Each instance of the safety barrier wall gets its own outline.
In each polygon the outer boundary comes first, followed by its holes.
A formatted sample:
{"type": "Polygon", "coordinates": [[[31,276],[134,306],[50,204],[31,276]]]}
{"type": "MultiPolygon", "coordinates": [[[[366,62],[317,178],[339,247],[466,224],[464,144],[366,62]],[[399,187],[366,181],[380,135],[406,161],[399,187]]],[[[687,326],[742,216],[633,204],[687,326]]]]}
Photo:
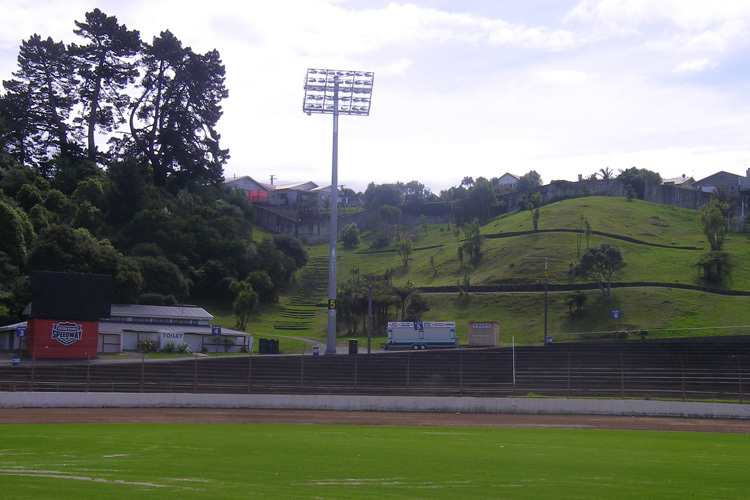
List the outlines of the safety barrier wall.
{"type": "Polygon", "coordinates": [[[312,410],[434,412],[533,414],[562,414],[684,417],[750,419],[750,405],[715,403],[665,401],[498,398],[455,397],[352,396],[290,395],[167,394],[99,393],[63,393],[18,392],[4,394],[0,401],[0,408],[97,408],[106,407],[179,408],[303,409],[312,410]]]}

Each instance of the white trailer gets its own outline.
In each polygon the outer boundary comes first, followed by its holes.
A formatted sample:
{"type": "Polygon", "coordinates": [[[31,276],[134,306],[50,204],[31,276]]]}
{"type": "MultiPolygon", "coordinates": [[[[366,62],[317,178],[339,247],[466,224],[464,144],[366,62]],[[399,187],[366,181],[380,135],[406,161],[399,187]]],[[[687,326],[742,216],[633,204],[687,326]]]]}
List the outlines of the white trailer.
{"type": "Polygon", "coordinates": [[[385,348],[400,348],[422,349],[440,347],[454,348],[458,346],[458,339],[455,329],[455,322],[389,322],[387,342],[385,348]]]}

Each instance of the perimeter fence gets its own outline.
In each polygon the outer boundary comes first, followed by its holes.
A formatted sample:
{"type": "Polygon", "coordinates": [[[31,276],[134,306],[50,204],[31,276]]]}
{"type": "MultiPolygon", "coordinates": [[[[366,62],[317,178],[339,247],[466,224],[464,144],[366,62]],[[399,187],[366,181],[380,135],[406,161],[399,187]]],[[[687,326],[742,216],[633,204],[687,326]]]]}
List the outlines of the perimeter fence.
{"type": "Polygon", "coordinates": [[[677,399],[712,399],[745,402],[750,384],[750,341],[743,337],[729,342],[660,342],[643,341],[571,343],[540,347],[412,351],[330,356],[294,355],[197,356],[170,360],[147,360],[132,362],[103,362],[99,360],[56,362],[49,360],[25,360],[20,366],[0,366],[0,391],[267,394],[412,395],[417,396],[506,396],[535,394],[539,396],[677,399]]]}

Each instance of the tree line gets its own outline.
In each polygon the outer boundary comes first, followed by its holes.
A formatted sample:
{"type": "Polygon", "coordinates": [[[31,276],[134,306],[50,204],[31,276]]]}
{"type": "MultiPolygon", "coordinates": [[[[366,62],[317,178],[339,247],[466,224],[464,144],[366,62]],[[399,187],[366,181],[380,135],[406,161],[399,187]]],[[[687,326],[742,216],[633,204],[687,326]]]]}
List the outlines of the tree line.
{"type": "Polygon", "coordinates": [[[217,50],[200,54],[187,47],[169,30],[163,31],[149,43],[141,40],[139,31],[129,29],[115,18],[95,9],[85,14],[84,21],[76,21],[74,32],[83,42],[67,44],[35,34],[20,44],[18,66],[11,79],[3,81],[4,93],[0,99],[0,113],[3,123],[1,134],[6,149],[19,163],[33,168],[47,178],[52,178],[86,160],[92,164],[105,165],[124,158],[133,159],[148,166],[155,185],[175,184],[174,190],[193,182],[221,182],[222,167],[229,157],[228,149],[222,149],[216,126],[222,114],[221,101],[229,95],[225,86],[225,68],[217,50]]]}
{"type": "Polygon", "coordinates": [[[254,297],[256,302],[273,302],[308,257],[296,238],[280,234],[255,242],[251,225],[252,207],[245,197],[222,186],[223,166],[229,156],[215,128],[222,113],[220,102],[228,95],[224,83],[225,70],[217,51],[198,54],[167,30],[146,44],[138,33],[95,8],[74,25],[81,44],[66,44],[35,34],[20,44],[17,69],[12,78],[4,81],[0,104],[0,322],[18,321],[31,296],[30,271],[41,270],[108,274],[113,275],[113,301],[125,303],[173,304],[196,300],[224,303],[254,297]]]}

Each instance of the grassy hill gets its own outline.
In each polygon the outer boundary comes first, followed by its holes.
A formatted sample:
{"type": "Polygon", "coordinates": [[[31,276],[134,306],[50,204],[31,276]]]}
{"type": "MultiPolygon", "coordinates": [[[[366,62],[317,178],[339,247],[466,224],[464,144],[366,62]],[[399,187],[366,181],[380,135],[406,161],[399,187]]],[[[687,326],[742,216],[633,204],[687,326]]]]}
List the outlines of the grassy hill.
{"type": "MultiPolygon", "coordinates": [[[[543,283],[545,258],[548,262],[551,284],[583,284],[587,281],[569,276],[569,269],[586,247],[586,237],[575,233],[583,227],[581,218],[587,218],[592,233],[588,242],[591,247],[609,241],[621,247],[627,266],[617,281],[623,283],[647,282],[663,284],[662,287],[613,288],[613,301],[607,302],[599,290],[585,291],[586,301],[580,314],[571,315],[565,299],[569,292],[548,293],[547,330],[557,340],[612,337],[601,332],[616,330],[645,330],[652,337],[750,333],[750,329],[725,327],[750,324],[750,297],[730,296],[700,291],[669,288],[669,284],[708,286],[718,289],[750,291],[750,234],[729,234],[724,249],[733,256],[732,273],[720,283],[708,284],[701,280],[695,263],[709,249],[694,211],[621,198],[589,197],[553,203],[541,208],[538,233],[533,231],[529,212],[505,214],[482,226],[481,231],[487,238],[483,245],[481,262],[472,269],[460,264],[453,226],[437,225],[404,229],[405,235],[414,241],[414,251],[408,266],[404,266],[394,247],[378,250],[370,249],[366,239],[358,249],[339,249],[339,282],[350,279],[354,268],[359,274],[393,272],[394,285],[409,282],[418,287],[449,286],[456,292],[424,294],[432,308],[422,319],[456,321],[459,334],[465,341],[468,321],[498,321],[501,326],[501,343],[541,343],[544,331],[544,293],[459,293],[458,285],[467,275],[471,286],[543,283]],[[622,319],[616,322],[610,317],[613,309],[622,310],[622,319]]],[[[319,309],[309,327],[292,335],[323,339],[325,335],[325,309],[319,309]]],[[[252,322],[251,329],[278,335],[268,326],[277,320],[278,308],[270,308],[252,322]]],[[[309,248],[311,257],[326,258],[328,251],[327,244],[309,248]]],[[[376,341],[384,341],[382,332],[376,341]]]]}
{"type": "MultiPolygon", "coordinates": [[[[558,202],[542,207],[538,233],[531,233],[533,223],[528,212],[503,215],[482,227],[482,235],[496,236],[484,242],[482,261],[470,272],[471,284],[478,285],[521,283],[534,283],[543,278],[545,257],[548,261],[551,279],[560,282],[577,282],[568,277],[569,266],[578,260],[577,234],[558,230],[580,230],[582,216],[588,218],[592,232],[612,235],[592,234],[589,240],[590,247],[609,240],[621,247],[628,264],[619,282],[652,281],[705,285],[700,279],[695,265],[700,255],[709,250],[694,211],[636,201],[629,202],[623,198],[591,197],[558,202]],[[624,241],[615,237],[631,238],[642,243],[624,241]],[[518,231],[530,233],[514,236],[518,231]]],[[[340,249],[341,273],[353,266],[359,268],[362,273],[392,268],[397,270],[393,280],[397,283],[409,280],[419,286],[453,285],[465,275],[457,256],[457,242],[452,230],[445,226],[430,229],[426,235],[416,230],[415,252],[407,268],[403,267],[395,250],[375,252],[363,247],[355,250],[340,249]],[[429,263],[432,256],[435,268],[429,263]]],[[[750,256],[748,235],[732,234],[727,239],[726,250],[736,256],[734,272],[724,283],[711,285],[720,288],[750,290],[750,266],[743,266],[744,256],[750,256]]],[[[581,251],[586,248],[585,236],[581,244],[581,251]]]]}

